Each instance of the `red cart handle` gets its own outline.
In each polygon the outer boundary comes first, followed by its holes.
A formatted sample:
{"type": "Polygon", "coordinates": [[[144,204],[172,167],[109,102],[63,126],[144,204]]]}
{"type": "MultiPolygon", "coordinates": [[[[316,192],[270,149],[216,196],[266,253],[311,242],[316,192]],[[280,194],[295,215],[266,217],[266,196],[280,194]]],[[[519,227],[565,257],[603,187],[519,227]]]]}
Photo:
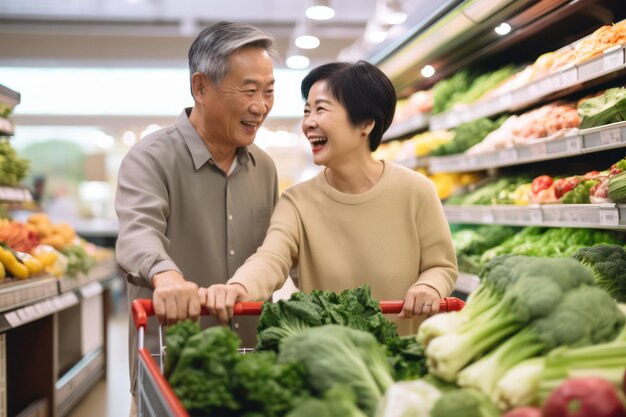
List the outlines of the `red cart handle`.
{"type": "MultiPolygon", "coordinates": [[[[146,327],[147,323],[148,317],[154,315],[154,309],[151,299],[138,299],[133,301],[132,306],[132,314],[134,323],[136,328],[146,327]]],[[[242,302],[234,304],[233,315],[260,315],[262,308],[263,302],[242,302]]],[[[448,297],[440,300],[439,312],[443,312],[458,311],[462,309],[465,304],[464,301],[454,297],[448,297]]],[[[380,301],[379,303],[383,314],[401,313],[404,302],[403,300],[396,300],[394,301],[380,301]]],[[[208,315],[208,311],[202,308],[202,315],[208,315]]]]}

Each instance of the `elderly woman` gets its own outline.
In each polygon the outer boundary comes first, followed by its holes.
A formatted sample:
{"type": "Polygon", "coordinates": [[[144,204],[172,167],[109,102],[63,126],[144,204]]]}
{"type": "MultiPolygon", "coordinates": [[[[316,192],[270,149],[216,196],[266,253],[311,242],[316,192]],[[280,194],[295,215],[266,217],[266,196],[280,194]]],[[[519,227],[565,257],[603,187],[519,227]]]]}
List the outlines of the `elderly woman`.
{"type": "Polygon", "coordinates": [[[372,296],[380,300],[404,299],[403,310],[395,320],[400,334],[414,334],[420,320],[405,320],[414,316],[426,316],[438,312],[438,300],[451,294],[456,280],[457,268],[448,225],[433,184],[420,174],[391,162],[374,159],[371,152],[376,150],[394,115],[396,98],[392,84],[382,71],[368,63],[362,61],[355,63],[330,63],[312,70],[302,81],[301,90],[305,102],[302,129],[311,145],[314,163],[325,167],[323,171],[310,180],[292,187],[283,193],[273,213],[269,230],[261,247],[236,272],[226,285],[216,285],[200,290],[200,296],[208,310],[225,322],[231,315],[234,302],[267,299],[283,285],[292,266],[297,266],[299,290],[306,292],[316,289],[338,291],[367,284],[372,288],[372,296]]]}

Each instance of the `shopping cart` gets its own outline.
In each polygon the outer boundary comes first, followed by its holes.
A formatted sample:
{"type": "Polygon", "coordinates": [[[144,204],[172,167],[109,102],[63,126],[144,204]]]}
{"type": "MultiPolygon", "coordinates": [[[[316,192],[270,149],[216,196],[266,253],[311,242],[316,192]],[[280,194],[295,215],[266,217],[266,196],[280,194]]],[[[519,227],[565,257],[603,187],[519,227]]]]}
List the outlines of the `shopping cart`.
{"type": "MultiPolygon", "coordinates": [[[[144,335],[147,325],[148,317],[154,315],[152,301],[147,299],[133,300],[132,307],[132,315],[138,334],[138,364],[137,385],[138,417],[190,417],[163,376],[163,362],[164,350],[162,340],[160,338],[160,353],[153,355],[144,347],[144,335]],[[156,363],[153,356],[159,356],[160,365],[156,363]]],[[[233,315],[260,315],[263,302],[242,302],[234,305],[233,315]]],[[[464,302],[458,298],[451,297],[440,300],[440,312],[458,311],[464,306],[464,302]]],[[[399,313],[402,309],[403,301],[380,301],[381,310],[385,314],[399,313]]]]}

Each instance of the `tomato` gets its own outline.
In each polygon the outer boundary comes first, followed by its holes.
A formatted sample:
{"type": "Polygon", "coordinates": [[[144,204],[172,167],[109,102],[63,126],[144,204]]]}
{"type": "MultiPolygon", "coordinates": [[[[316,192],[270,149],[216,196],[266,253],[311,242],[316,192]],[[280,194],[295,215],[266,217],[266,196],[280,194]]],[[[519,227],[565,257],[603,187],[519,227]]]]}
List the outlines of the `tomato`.
{"type": "Polygon", "coordinates": [[[626,411],[613,384],[601,378],[593,377],[586,377],[584,378],[574,378],[566,380],[550,394],[543,406],[543,417],[626,417],[626,411]]]}
{"type": "Polygon", "coordinates": [[[532,193],[536,195],[540,191],[549,188],[553,183],[553,178],[547,175],[541,175],[543,176],[536,177],[532,182],[532,193]]]}

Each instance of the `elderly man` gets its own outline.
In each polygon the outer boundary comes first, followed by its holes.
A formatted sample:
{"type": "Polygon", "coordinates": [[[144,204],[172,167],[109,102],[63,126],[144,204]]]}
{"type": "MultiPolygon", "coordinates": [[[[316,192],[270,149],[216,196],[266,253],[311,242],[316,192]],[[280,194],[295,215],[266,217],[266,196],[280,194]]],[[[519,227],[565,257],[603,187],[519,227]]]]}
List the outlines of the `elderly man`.
{"type": "MultiPolygon", "coordinates": [[[[278,194],[276,169],[269,156],[253,144],[257,132],[273,106],[274,92],[273,59],[276,55],[271,36],[250,25],[221,21],[199,32],[189,51],[189,70],[194,106],[183,111],[173,125],[152,133],[133,146],[122,162],[119,172],[116,205],[120,228],[116,251],[118,263],[127,274],[129,301],[139,298],[152,298],[159,323],[172,323],[185,318],[198,318],[200,311],[198,288],[225,282],[262,243],[278,194]]],[[[255,344],[255,318],[239,318],[230,323],[242,338],[244,346],[255,344]]],[[[136,332],[131,323],[129,333],[131,392],[136,392],[136,332]]],[[[153,352],[158,351],[157,323],[154,319],[148,326],[145,345],[153,352]]],[[[206,325],[218,324],[212,316],[206,325]]]]}

